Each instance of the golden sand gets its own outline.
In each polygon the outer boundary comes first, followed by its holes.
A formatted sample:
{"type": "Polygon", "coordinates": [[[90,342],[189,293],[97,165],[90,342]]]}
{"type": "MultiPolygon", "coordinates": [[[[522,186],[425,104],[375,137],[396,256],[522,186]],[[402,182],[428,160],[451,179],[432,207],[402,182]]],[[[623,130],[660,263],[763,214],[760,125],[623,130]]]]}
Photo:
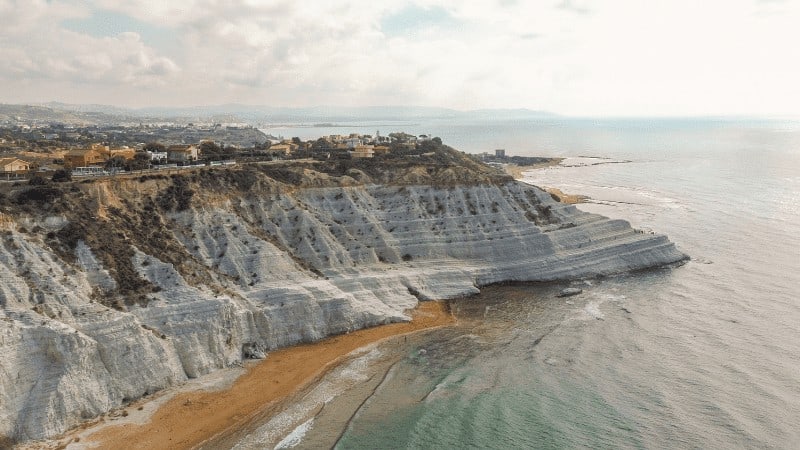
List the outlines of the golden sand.
{"type": "Polygon", "coordinates": [[[589,198],[586,196],[582,195],[566,194],[559,189],[555,188],[545,188],[546,192],[548,192],[553,198],[559,202],[569,204],[574,204],[585,203],[589,198]]]}
{"type": "Polygon", "coordinates": [[[348,354],[362,347],[390,337],[453,324],[455,320],[444,302],[423,302],[411,313],[413,321],[375,327],[333,337],[314,343],[295,346],[270,352],[267,359],[251,367],[227,389],[216,391],[198,391],[179,393],[158,408],[146,424],[129,423],[122,425],[97,424],[97,431],[82,432],[81,444],[100,449],[186,449],[193,448],[215,437],[245,425],[254,417],[279,406],[282,401],[319,378],[345,359],[348,354]]]}

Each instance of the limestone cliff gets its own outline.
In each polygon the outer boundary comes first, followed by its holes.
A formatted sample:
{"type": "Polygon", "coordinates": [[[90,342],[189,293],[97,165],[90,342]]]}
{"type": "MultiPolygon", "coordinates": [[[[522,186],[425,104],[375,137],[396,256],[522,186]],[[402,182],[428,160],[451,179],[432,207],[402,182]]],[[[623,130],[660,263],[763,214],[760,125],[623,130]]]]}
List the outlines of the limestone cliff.
{"type": "Polygon", "coordinates": [[[404,311],[423,299],[444,299],[476,293],[480,286],[503,281],[553,280],[595,276],[669,264],[686,258],[663,236],[638,233],[625,222],[585,213],[572,206],[556,203],[542,190],[506,178],[445,152],[408,163],[381,166],[379,162],[260,165],[165,175],[109,179],[34,187],[20,186],[3,193],[0,220],[0,437],[21,441],[49,437],[143,395],[284,346],[384,323],[407,320],[404,311]]]}

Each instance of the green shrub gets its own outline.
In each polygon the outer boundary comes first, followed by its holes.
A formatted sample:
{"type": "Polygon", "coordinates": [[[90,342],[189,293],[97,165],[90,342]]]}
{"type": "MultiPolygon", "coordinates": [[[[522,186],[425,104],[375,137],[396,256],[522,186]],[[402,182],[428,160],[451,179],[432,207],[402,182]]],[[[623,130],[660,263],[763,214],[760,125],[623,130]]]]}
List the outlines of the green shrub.
{"type": "Polygon", "coordinates": [[[32,203],[39,203],[39,204],[52,202],[63,197],[63,192],[59,189],[51,186],[41,185],[35,185],[35,186],[20,193],[16,196],[15,203],[22,205],[32,203]]]}
{"type": "Polygon", "coordinates": [[[30,178],[28,184],[32,186],[41,186],[47,184],[47,180],[41,176],[39,175],[34,175],[34,176],[30,178]]]}
{"type": "Polygon", "coordinates": [[[189,186],[189,182],[182,176],[176,175],[172,177],[173,184],[162,192],[159,198],[159,205],[163,210],[170,211],[183,211],[187,209],[191,206],[191,202],[194,192],[189,186]]]}
{"type": "Polygon", "coordinates": [[[52,177],[52,181],[55,182],[67,182],[72,180],[71,171],[69,171],[64,169],[60,169],[56,171],[55,171],[52,177]]]}

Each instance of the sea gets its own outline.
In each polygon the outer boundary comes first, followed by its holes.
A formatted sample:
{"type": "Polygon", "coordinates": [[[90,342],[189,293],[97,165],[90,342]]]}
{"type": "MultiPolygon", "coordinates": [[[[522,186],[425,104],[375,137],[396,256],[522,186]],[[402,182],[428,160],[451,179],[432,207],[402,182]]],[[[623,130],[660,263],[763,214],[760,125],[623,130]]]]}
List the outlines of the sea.
{"type": "MultiPolygon", "coordinates": [[[[439,136],[449,146],[472,154],[503,148],[508,155],[564,157],[560,165],[525,172],[524,182],[590,197],[579,209],[629,221],[635,228],[667,235],[691,260],[684,265],[598,279],[485,287],[479,295],[450,302],[460,324],[367,348],[298,399],[293,410],[273,419],[289,425],[277,446],[281,448],[337,448],[344,449],[679,448],[800,448],[800,122],[781,119],[647,119],[545,118],[534,120],[437,121],[343,124],[332,127],[279,127],[265,132],[309,139],[329,134],[409,132],[439,136]],[[583,289],[583,293],[562,299],[556,295],[567,285],[583,289]]],[[[266,447],[262,427],[241,440],[239,448],[266,447]]]]}

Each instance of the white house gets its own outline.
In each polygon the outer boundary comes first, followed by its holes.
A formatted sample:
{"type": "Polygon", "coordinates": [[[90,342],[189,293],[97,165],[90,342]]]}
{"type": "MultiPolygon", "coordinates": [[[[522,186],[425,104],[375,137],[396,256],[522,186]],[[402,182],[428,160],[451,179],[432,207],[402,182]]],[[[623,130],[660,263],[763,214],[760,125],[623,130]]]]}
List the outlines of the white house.
{"type": "Polygon", "coordinates": [[[188,162],[197,161],[199,158],[199,150],[197,146],[193,145],[173,145],[167,148],[167,160],[170,162],[188,162]]]}
{"type": "Polygon", "coordinates": [[[146,151],[146,152],[150,158],[151,161],[156,162],[166,162],[168,158],[168,152],[160,152],[146,151]]]}
{"type": "Polygon", "coordinates": [[[347,148],[354,149],[358,146],[363,145],[363,141],[358,137],[350,137],[346,139],[345,138],[345,143],[347,147],[347,148]]]}

